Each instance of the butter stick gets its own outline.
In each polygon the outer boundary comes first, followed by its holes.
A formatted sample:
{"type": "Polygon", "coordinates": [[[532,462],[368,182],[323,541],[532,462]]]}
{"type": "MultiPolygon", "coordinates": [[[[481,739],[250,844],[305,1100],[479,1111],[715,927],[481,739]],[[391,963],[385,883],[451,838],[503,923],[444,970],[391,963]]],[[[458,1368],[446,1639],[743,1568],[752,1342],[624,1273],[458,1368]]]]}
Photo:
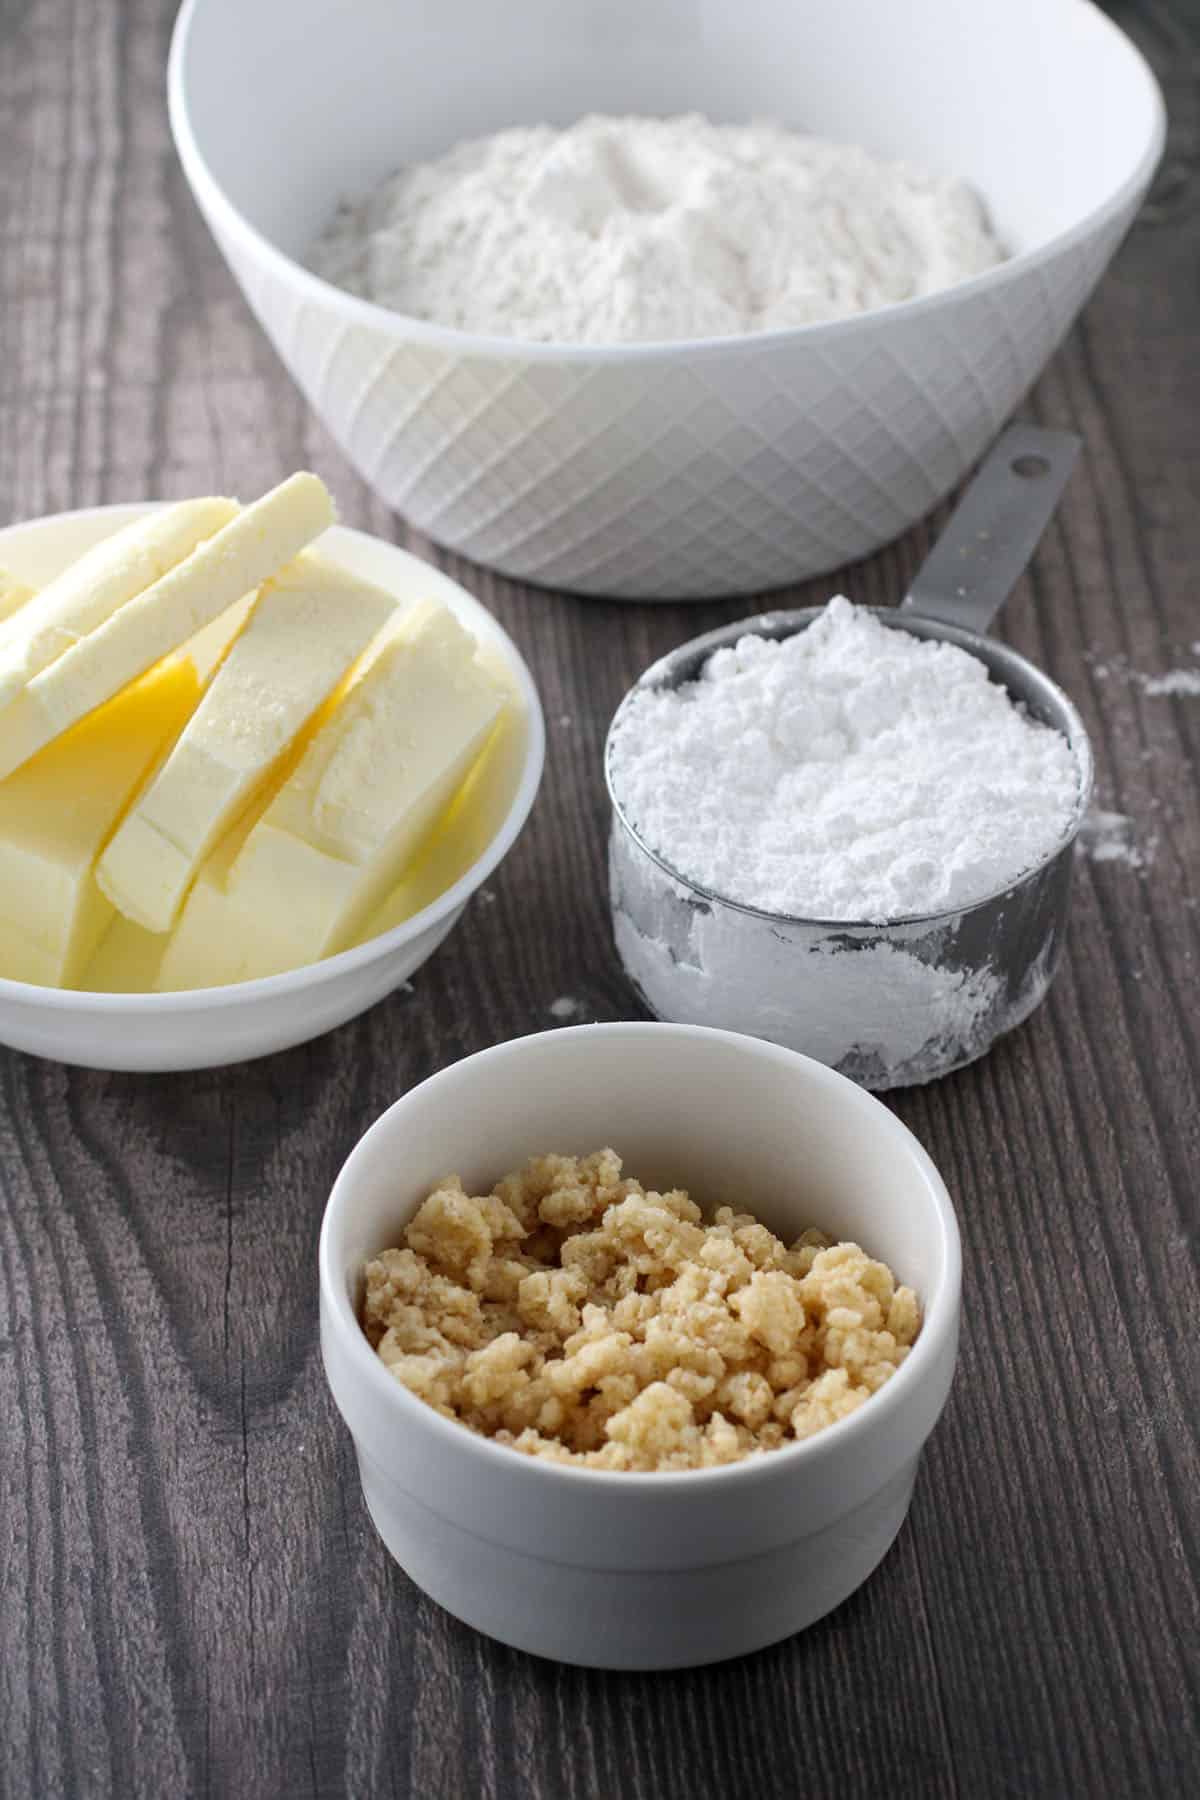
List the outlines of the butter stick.
{"type": "Polygon", "coordinates": [[[95,884],[93,864],[140,783],[186,719],[198,696],[199,682],[190,659],[172,657],[50,745],[0,785],[0,973],[8,978],[50,986],[74,987],[113,915],[113,908],[95,884]]]}
{"type": "Polygon", "coordinates": [[[382,650],[311,741],[293,772],[256,820],[219,848],[200,874],[164,955],[158,986],[165,990],[210,986],[277,973],[334,953],[353,942],[434,829],[483,748],[507,701],[507,691],[476,656],[474,640],[442,606],[420,609],[382,650]]]}
{"type": "Polygon", "coordinates": [[[12,705],[30,681],[142,592],[153,585],[238,514],[238,504],[229,498],[209,497],[176,503],[155,511],[108,536],[63,571],[0,626],[0,731],[4,709],[12,705]]]}
{"type": "Polygon", "coordinates": [[[0,627],[35,596],[35,590],[23,583],[7,569],[0,567],[0,627]]]}
{"type": "MultiPolygon", "coordinates": [[[[0,780],[215,619],[294,557],[333,520],[333,505],[323,484],[313,475],[301,472],[240,512],[159,578],[119,606],[108,618],[60,653],[27,682],[0,711],[0,780]]],[[[50,590],[44,590],[35,603],[40,608],[50,590]]],[[[8,643],[0,639],[0,660],[8,643]]]]}
{"type": "Polygon", "coordinates": [[[165,763],[121,825],[96,871],[102,889],[127,918],[153,932],[170,930],[202,862],[244,809],[252,804],[301,733],[397,609],[395,598],[311,552],[301,555],[265,585],[248,620],[165,763]]]}

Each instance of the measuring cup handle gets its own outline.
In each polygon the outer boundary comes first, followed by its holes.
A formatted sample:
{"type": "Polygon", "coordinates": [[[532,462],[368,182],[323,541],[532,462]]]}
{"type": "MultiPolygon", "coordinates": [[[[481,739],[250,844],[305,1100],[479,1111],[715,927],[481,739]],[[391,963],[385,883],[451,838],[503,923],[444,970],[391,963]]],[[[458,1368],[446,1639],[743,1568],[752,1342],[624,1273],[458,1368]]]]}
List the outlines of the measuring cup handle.
{"type": "Polygon", "coordinates": [[[1028,563],[1064,489],[1082,445],[1081,439],[1072,433],[1017,423],[1006,430],[989,452],[901,604],[931,619],[985,632],[1028,563]]]}

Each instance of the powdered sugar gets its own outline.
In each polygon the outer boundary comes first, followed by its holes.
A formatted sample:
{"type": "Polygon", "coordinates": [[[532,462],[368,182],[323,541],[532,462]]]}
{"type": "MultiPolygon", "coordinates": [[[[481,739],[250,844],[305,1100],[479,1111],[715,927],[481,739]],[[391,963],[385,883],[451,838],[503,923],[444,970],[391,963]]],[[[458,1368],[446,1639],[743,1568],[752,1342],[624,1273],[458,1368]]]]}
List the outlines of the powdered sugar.
{"type": "MultiPolygon", "coordinates": [[[[1093,677],[1099,681],[1107,681],[1114,677],[1120,681],[1134,686],[1149,698],[1173,697],[1200,698],[1200,668],[1183,666],[1171,668],[1155,673],[1133,667],[1127,656],[1120,654],[1101,661],[1094,653],[1085,652],[1083,658],[1091,664],[1093,677]]],[[[1190,645],[1192,656],[1200,657],[1200,640],[1190,645]]]]}
{"type": "Polygon", "coordinates": [[[1179,668],[1167,671],[1159,675],[1148,675],[1141,678],[1142,689],[1149,697],[1175,696],[1200,697],[1200,669],[1179,668]]]}
{"type": "Polygon", "coordinates": [[[513,129],[458,145],[434,161],[403,168],[366,198],[344,206],[309,255],[313,270],[350,291],[409,315],[481,334],[593,344],[737,335],[837,318],[936,291],[1004,260],[978,199],[966,185],[882,160],[860,148],[798,135],[773,124],[721,125],[690,115],[671,119],[587,117],[563,132],[547,126],[513,129]]]}
{"type": "Polygon", "coordinates": [[[997,892],[1048,857],[1066,835],[1078,809],[1081,771],[1063,735],[1022,715],[978,659],[948,643],[920,640],[838,597],[809,629],[780,641],[750,636],[711,657],[700,680],[674,690],[646,690],[634,695],[612,741],[610,770],[615,794],[634,830],[679,874],[715,894],[768,912],[812,919],[878,921],[958,910],[997,892]]]}
{"type": "Polygon", "coordinates": [[[1128,815],[1116,811],[1094,808],[1089,810],[1081,826],[1077,847],[1080,854],[1095,863],[1118,863],[1135,870],[1143,870],[1152,863],[1157,845],[1157,836],[1153,834],[1145,844],[1139,843],[1136,822],[1128,815]]]}

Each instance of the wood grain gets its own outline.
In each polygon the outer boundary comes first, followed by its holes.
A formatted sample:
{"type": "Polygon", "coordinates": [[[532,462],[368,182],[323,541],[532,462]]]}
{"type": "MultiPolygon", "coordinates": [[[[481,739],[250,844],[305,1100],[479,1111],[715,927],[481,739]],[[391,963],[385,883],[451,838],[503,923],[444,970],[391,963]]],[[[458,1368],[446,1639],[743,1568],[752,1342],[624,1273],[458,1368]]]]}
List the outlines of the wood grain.
{"type": "MultiPolygon", "coordinates": [[[[961,1372],[901,1539],[881,1572],[834,1616],[795,1640],[725,1668],[655,1678],[559,1669],[484,1641],[429,1604],[384,1555],[363,1512],[348,1440],[327,1399],[317,1356],[313,1250],[325,1194],[345,1151],[394,1094],[456,1056],[550,1023],[559,996],[600,1020],[636,1011],[608,940],[599,749],[613,705],[650,658],[752,604],[621,608],[523,589],[414,540],[356,480],[302,403],[251,320],[189,200],[169,144],[161,92],[170,0],[0,0],[0,512],[5,520],[109,500],[226,488],[250,494],[304,464],[330,479],[347,520],[408,543],[472,587],[517,636],[543,690],[551,738],[546,786],[527,833],[413,988],[310,1047],[235,1070],[151,1080],[83,1073],[0,1052],[0,1795],[321,1795],[665,1800],[702,1795],[1180,1795],[1196,1792],[1200,1753],[1197,1176],[1200,1171],[1197,1004],[1200,701],[1148,695],[1135,676],[1195,661],[1200,530],[1200,85],[1200,17],[1192,0],[1129,0],[1110,9],[1154,62],[1172,106],[1172,141],[1145,215],[1029,406],[1034,417],[1082,432],[1088,453],[1033,569],[1005,613],[1004,633],[1068,686],[1096,739],[1101,804],[1132,816],[1146,867],[1081,861],[1069,958],[1046,1007],[980,1065],[892,1102],[942,1166],[960,1207],[968,1269],[961,1372]]],[[[940,514],[840,581],[857,600],[894,600],[927,547],[940,514]]],[[[795,591],[795,604],[824,598],[824,581],[795,591]]]]}

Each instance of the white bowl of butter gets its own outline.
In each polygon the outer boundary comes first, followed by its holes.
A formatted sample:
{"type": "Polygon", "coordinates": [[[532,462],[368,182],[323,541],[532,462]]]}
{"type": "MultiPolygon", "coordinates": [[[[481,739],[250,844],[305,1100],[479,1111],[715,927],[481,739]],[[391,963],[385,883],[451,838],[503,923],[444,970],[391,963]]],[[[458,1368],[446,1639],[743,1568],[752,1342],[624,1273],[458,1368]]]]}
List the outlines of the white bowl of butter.
{"type": "MultiPolygon", "coordinates": [[[[481,661],[508,690],[510,702],[486,756],[477,764],[446,819],[372,916],[352,946],[318,961],[256,979],[228,980],[214,962],[217,985],[192,985],[185,969],[176,991],[148,991],[147,934],[118,916],[73,987],[52,986],[0,973],[0,1043],[73,1064],[116,1070],[169,1070],[216,1066],[270,1053],[308,1040],[360,1013],[400,985],[431,955],[453,927],[472,892],[487,879],[520,833],[537,792],[544,759],[544,725],[533,678],[512,641],[485,608],[449,578],[395,546],[336,525],[319,537],[319,555],[353,577],[386,591],[404,611],[423,602],[440,603],[474,636],[481,661]]],[[[124,741],[118,735],[67,756],[43,795],[25,794],[25,805],[54,809],[58,827],[38,849],[44,866],[31,869],[26,843],[19,871],[0,805],[0,885],[29,892],[30,903],[51,913],[68,884],[54,860],[63,845],[69,858],[72,819],[87,812],[87,784],[125,751],[124,741]]],[[[36,592],[105,538],[155,509],[143,504],[86,509],[17,525],[0,532],[0,567],[36,592]]],[[[165,712],[190,700],[165,681],[156,704],[165,712]]],[[[285,883],[277,898],[281,918],[294,910],[295,893],[285,883]]],[[[218,651],[201,637],[189,647],[198,662],[218,651]]],[[[43,753],[26,770],[54,762],[43,753]]]]}

